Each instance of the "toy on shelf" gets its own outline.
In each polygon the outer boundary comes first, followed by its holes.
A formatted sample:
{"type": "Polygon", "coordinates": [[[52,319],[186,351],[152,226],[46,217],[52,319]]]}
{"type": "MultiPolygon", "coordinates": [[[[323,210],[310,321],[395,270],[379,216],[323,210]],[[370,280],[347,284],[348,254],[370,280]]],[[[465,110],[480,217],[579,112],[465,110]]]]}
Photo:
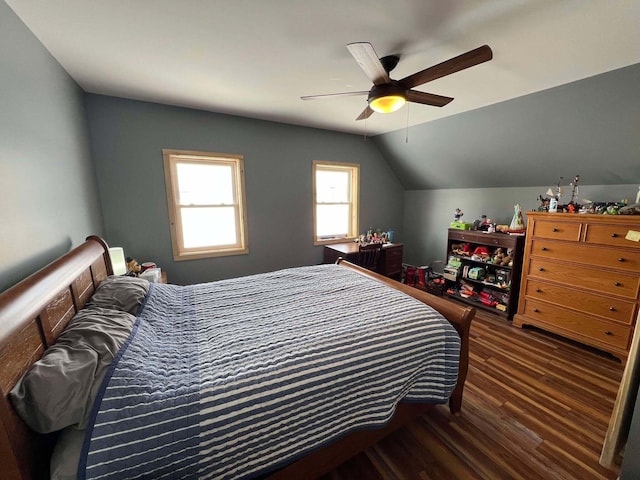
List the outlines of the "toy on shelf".
{"type": "Polygon", "coordinates": [[[472,260],[482,262],[487,262],[490,257],[489,249],[485,246],[480,245],[475,248],[471,257],[472,260]]]}
{"type": "Polygon", "coordinates": [[[491,263],[498,265],[501,265],[502,262],[505,257],[506,256],[505,251],[502,247],[497,247],[493,254],[493,256],[491,259],[491,263]]]}
{"type": "Polygon", "coordinates": [[[508,247],[507,251],[507,255],[503,258],[501,263],[499,264],[502,266],[507,266],[512,267],[513,265],[513,249],[508,247]]]}
{"type": "Polygon", "coordinates": [[[539,194],[538,199],[542,204],[538,207],[538,211],[547,211],[551,213],[558,212],[563,212],[574,213],[580,210],[583,206],[576,202],[579,191],[578,183],[580,179],[580,175],[575,175],[573,181],[569,184],[572,188],[570,201],[566,204],[561,204],[561,199],[563,194],[563,190],[561,184],[563,177],[561,176],[559,180],[555,185],[556,189],[555,194],[552,188],[549,188],[546,193],[550,197],[545,197],[539,194]]]}
{"type": "Polygon", "coordinates": [[[514,207],[514,214],[510,226],[510,232],[524,232],[525,228],[520,204],[516,204],[514,207]]]}
{"type": "Polygon", "coordinates": [[[471,228],[471,224],[461,221],[461,217],[465,214],[458,208],[457,207],[454,213],[454,221],[450,223],[450,228],[462,230],[470,230],[471,228]]]}
{"type": "Polygon", "coordinates": [[[471,248],[471,244],[469,243],[465,243],[463,244],[453,244],[452,247],[452,252],[459,255],[464,256],[470,256],[472,255],[471,248]]]}

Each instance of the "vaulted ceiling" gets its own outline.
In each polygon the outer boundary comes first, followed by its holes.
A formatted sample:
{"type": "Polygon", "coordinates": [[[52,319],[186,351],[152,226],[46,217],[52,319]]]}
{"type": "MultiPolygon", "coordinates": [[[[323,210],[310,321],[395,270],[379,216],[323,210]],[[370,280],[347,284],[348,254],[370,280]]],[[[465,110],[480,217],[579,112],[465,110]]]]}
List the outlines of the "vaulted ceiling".
{"type": "MultiPolygon", "coordinates": [[[[437,132],[448,128],[447,142],[455,141],[455,128],[439,122],[479,109],[486,109],[517,99],[640,63],[640,2],[636,0],[598,1],[568,0],[332,0],[320,1],[280,0],[258,1],[238,0],[134,0],[5,0],[84,91],[345,132],[380,136],[379,143],[408,187],[429,188],[428,171],[420,160],[420,138],[430,137],[432,148],[438,141],[437,132]],[[485,44],[493,50],[493,60],[424,84],[415,89],[455,98],[443,108],[412,104],[392,114],[375,114],[365,121],[354,120],[366,106],[366,95],[307,101],[299,99],[306,95],[369,90],[372,84],[346,48],[349,42],[370,41],[378,55],[398,54],[401,60],[391,76],[398,79],[485,44]],[[414,148],[402,147],[407,126],[420,126],[409,135],[414,148]]],[[[482,134],[482,118],[463,117],[477,122],[477,135],[482,134]]],[[[453,156],[463,162],[469,155],[462,149],[453,156]]],[[[438,161],[448,144],[440,144],[438,161]]],[[[489,148],[482,156],[493,156],[489,148]]]]}

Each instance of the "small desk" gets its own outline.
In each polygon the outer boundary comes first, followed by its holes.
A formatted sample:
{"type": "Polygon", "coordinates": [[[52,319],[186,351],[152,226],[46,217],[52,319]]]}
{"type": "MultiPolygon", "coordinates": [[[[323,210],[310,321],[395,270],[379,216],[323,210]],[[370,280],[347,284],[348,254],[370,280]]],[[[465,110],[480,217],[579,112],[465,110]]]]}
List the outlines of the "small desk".
{"type": "MultiPolygon", "coordinates": [[[[400,279],[402,271],[403,243],[388,243],[383,245],[382,252],[377,272],[388,277],[400,279]]],[[[323,263],[334,263],[340,256],[348,261],[355,261],[359,252],[359,245],[355,242],[348,242],[344,243],[330,244],[324,246],[324,252],[323,263]]]]}

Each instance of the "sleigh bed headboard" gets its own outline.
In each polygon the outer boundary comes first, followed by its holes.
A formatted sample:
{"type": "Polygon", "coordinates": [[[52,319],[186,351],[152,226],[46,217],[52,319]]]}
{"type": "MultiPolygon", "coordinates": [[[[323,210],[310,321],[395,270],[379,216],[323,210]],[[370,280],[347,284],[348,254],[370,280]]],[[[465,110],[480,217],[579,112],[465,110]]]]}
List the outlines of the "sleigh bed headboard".
{"type": "Polygon", "coordinates": [[[70,320],[92,295],[96,287],[104,278],[113,273],[107,244],[98,236],[90,236],[83,244],[4,292],[0,296],[0,391],[2,395],[0,402],[0,463],[3,478],[30,479],[48,478],[49,464],[41,462],[43,458],[48,458],[53,441],[51,436],[33,434],[18,417],[11,406],[8,395],[19,379],[42,355],[47,347],[51,345],[70,320]]]}

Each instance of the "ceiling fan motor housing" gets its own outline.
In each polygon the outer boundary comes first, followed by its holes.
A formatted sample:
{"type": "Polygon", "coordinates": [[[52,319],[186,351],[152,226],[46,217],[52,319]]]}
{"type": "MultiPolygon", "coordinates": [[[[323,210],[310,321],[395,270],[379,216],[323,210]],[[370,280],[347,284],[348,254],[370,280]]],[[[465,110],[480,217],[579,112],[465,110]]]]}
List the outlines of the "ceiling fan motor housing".
{"type": "Polygon", "coordinates": [[[402,87],[397,80],[391,80],[390,83],[375,85],[371,88],[369,92],[368,101],[371,101],[373,99],[385,96],[394,95],[406,97],[406,88],[402,87]]]}

